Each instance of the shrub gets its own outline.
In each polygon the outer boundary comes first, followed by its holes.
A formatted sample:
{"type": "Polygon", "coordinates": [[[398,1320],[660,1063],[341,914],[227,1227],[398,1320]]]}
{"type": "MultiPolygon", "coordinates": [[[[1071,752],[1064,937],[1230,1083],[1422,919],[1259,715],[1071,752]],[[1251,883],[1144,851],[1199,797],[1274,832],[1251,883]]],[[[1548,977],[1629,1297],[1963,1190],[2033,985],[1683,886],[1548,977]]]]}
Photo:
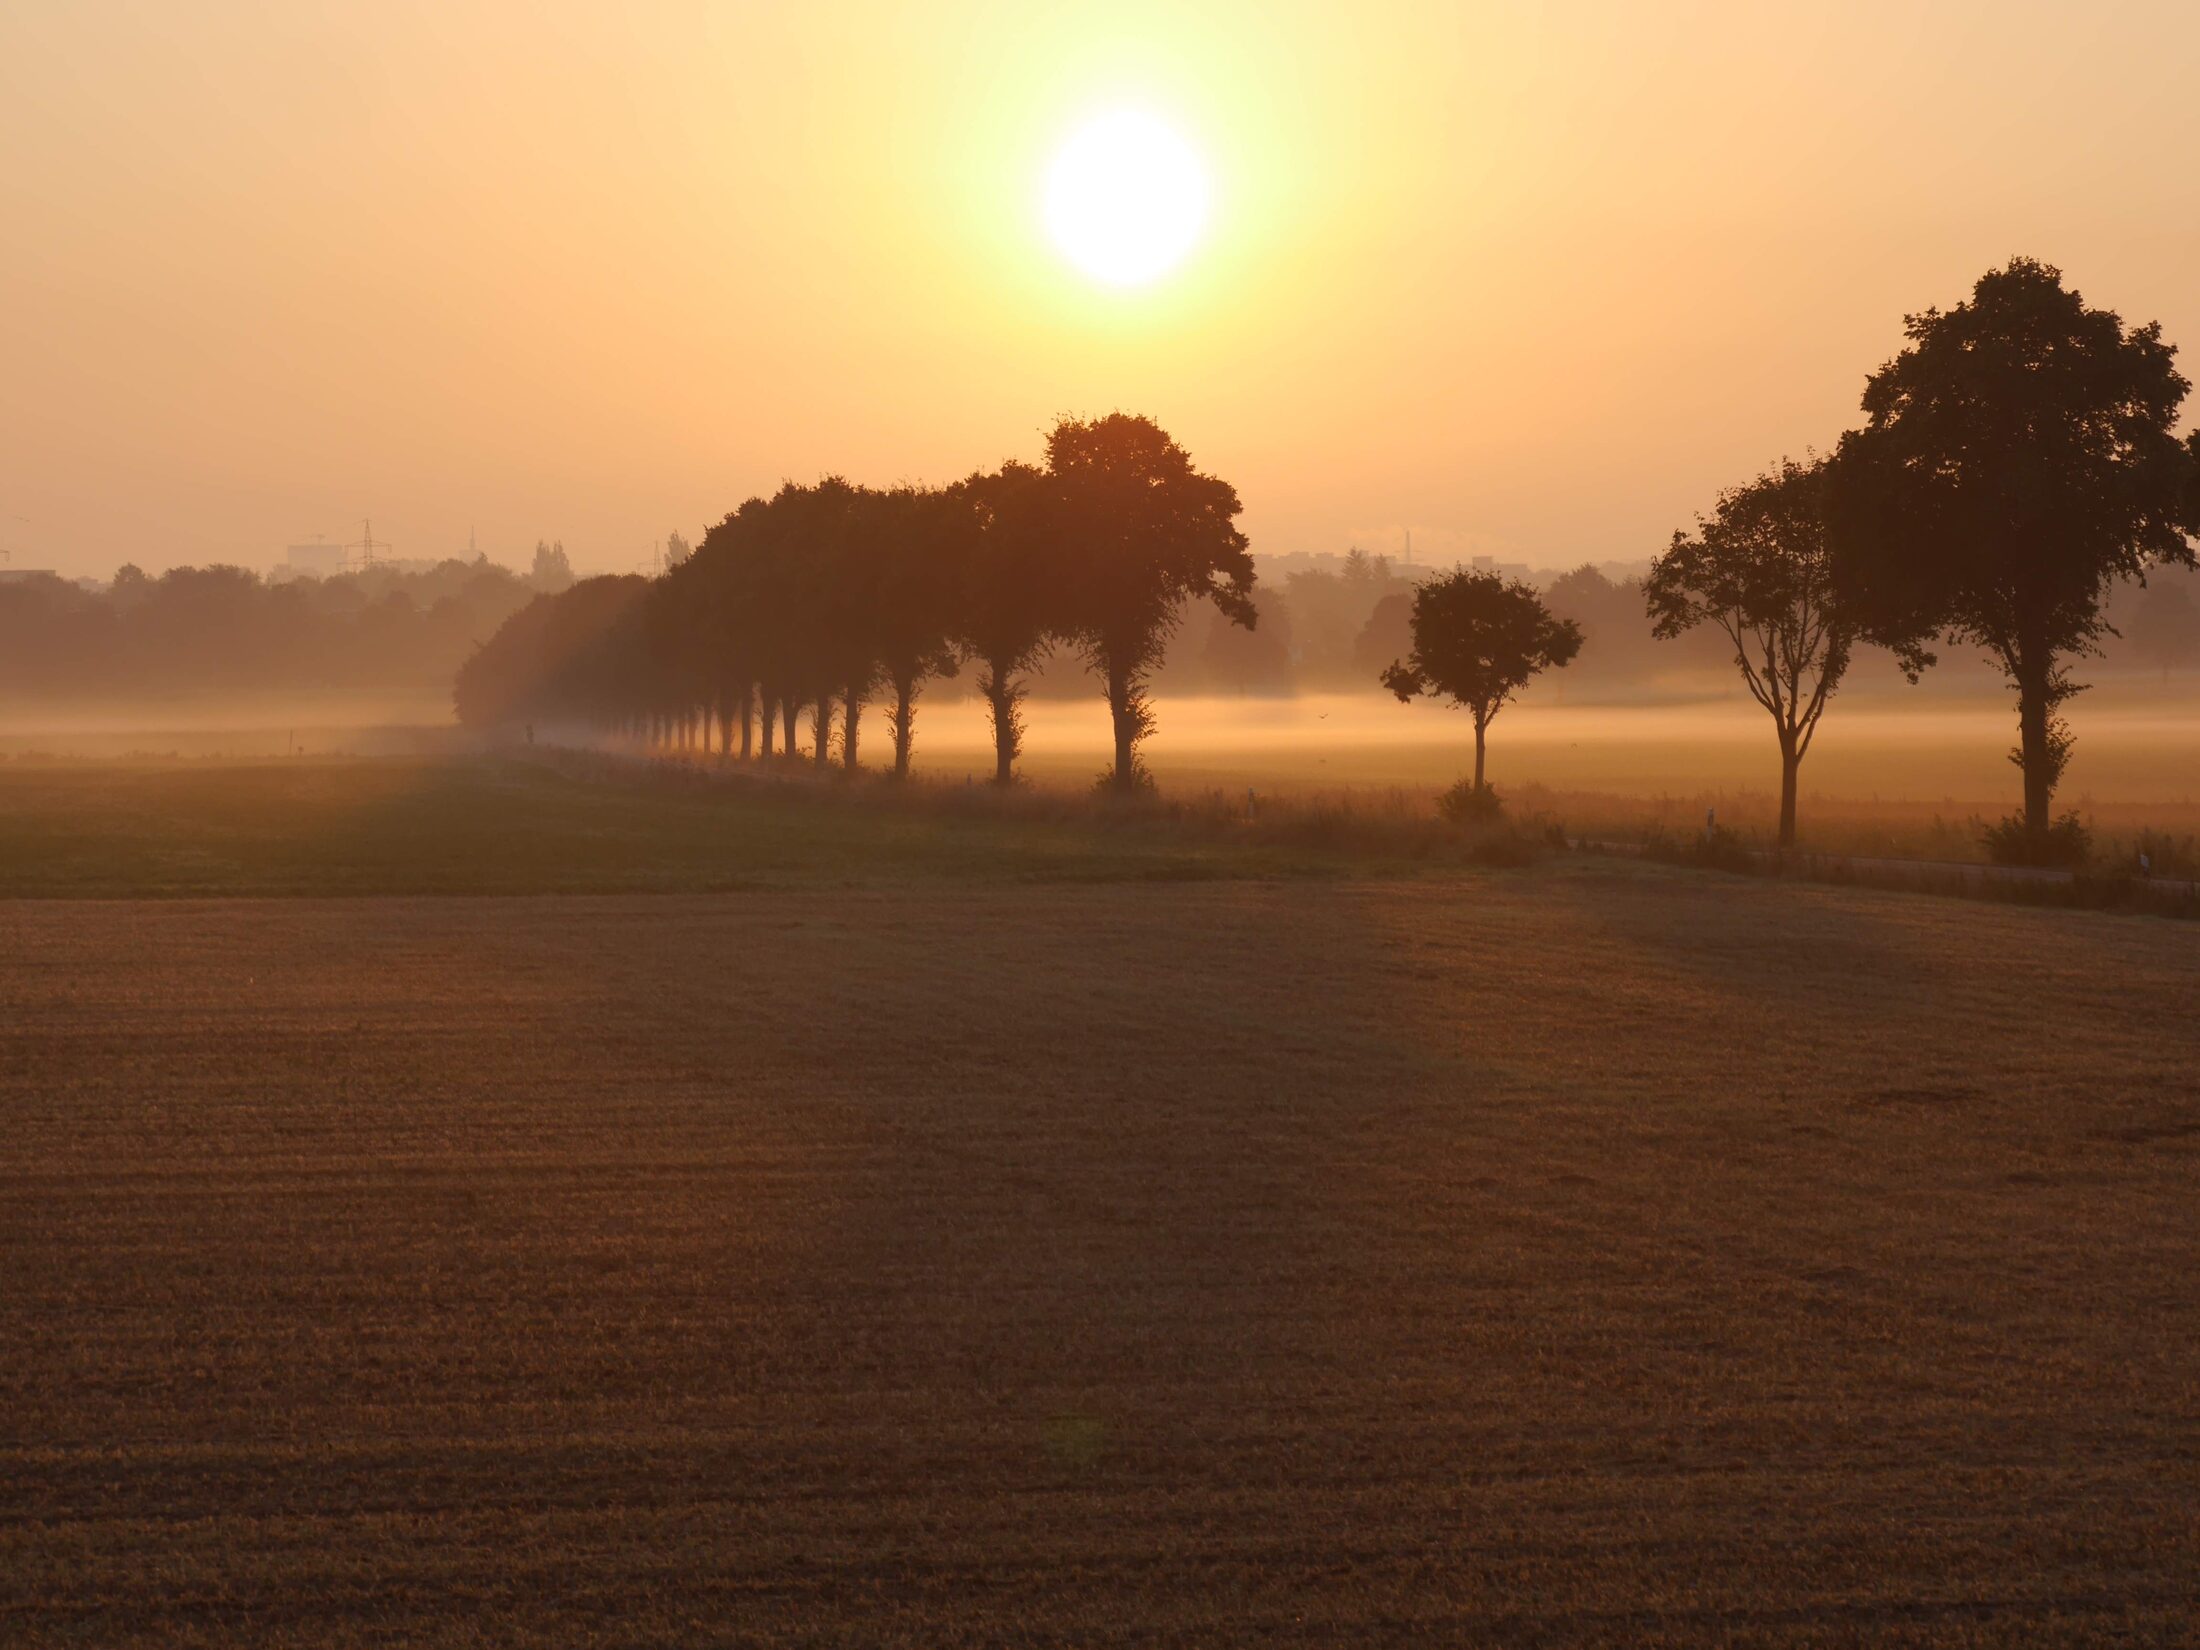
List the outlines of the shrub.
{"type": "Polygon", "coordinates": [[[1440,816],[1448,822],[1458,826],[1486,825],[1496,823],[1503,815],[1503,802],[1494,788],[1485,784],[1478,786],[1471,780],[1461,780],[1436,798],[1436,807],[1440,816]]]}
{"type": "Polygon", "coordinates": [[[2022,819],[2011,815],[1997,824],[1985,828],[1980,837],[1992,864],[2003,866],[2079,867],[2085,864],[2091,854],[2092,838],[2074,811],[2057,818],[2042,837],[2034,838],[2026,829],[2022,819]]]}
{"type": "Polygon", "coordinates": [[[1101,771],[1093,781],[1092,794],[1099,798],[1130,796],[1150,798],[1158,794],[1157,782],[1143,760],[1134,755],[1130,779],[1127,785],[1119,784],[1113,767],[1101,771]]]}

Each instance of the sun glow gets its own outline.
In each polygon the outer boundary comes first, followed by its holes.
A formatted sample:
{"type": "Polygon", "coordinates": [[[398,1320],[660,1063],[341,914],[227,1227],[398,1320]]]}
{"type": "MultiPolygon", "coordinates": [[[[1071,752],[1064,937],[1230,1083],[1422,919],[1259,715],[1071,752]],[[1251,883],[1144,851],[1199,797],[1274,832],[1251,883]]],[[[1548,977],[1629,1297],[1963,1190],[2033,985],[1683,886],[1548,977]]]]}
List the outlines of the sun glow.
{"type": "Polygon", "coordinates": [[[1075,131],[1054,158],[1045,189],[1045,220],[1056,245],[1073,264],[1097,280],[1120,286],[1146,285],[1180,264],[1206,226],[1210,187],[1202,158],[1169,125],[1143,111],[1123,110],[1097,117],[1075,131]]]}

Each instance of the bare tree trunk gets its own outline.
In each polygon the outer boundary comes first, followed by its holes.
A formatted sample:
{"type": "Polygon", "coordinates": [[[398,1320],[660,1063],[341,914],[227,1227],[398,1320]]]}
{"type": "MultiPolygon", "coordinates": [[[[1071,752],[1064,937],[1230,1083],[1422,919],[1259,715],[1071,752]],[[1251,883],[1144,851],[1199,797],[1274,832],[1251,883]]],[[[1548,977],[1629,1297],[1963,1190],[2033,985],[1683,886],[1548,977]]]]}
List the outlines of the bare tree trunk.
{"type": "Polygon", "coordinates": [[[763,698],[761,708],[761,751],[763,757],[768,763],[774,754],[774,739],[776,702],[767,692],[763,698]]]}
{"type": "Polygon", "coordinates": [[[851,774],[859,769],[858,752],[859,721],[863,703],[862,698],[852,683],[843,700],[842,760],[845,770],[851,774]]]}
{"type": "Polygon", "coordinates": [[[1111,659],[1107,673],[1107,696],[1113,725],[1114,755],[1113,787],[1119,794],[1130,794],[1136,789],[1135,747],[1141,729],[1134,689],[1127,671],[1111,659]]]}
{"type": "Polygon", "coordinates": [[[813,762],[820,770],[828,764],[830,756],[832,717],[832,695],[821,691],[815,701],[812,718],[814,743],[813,762]]]}
{"type": "Polygon", "coordinates": [[[906,779],[909,772],[913,738],[916,692],[916,677],[912,674],[902,674],[893,679],[897,697],[891,716],[895,756],[893,771],[895,779],[906,779]]]}
{"type": "Polygon", "coordinates": [[[1797,736],[1794,731],[1783,726],[1779,731],[1782,765],[1782,788],[1777,843],[1782,849],[1794,846],[1796,835],[1797,800],[1800,758],[1797,736]]]}
{"type": "Polygon", "coordinates": [[[745,762],[752,756],[752,703],[755,693],[754,684],[745,682],[741,685],[739,701],[739,720],[740,756],[745,762]]]}
{"type": "Polygon", "coordinates": [[[1486,718],[1477,715],[1475,719],[1475,753],[1474,788],[1478,792],[1485,788],[1486,750],[1486,718]]]}
{"type": "Polygon", "coordinates": [[[990,707],[996,755],[995,785],[1006,787],[1013,783],[1015,764],[1020,751],[1021,733],[1017,696],[1008,673],[996,662],[988,660],[986,673],[979,683],[990,707]]]}
{"type": "Polygon", "coordinates": [[[2054,775],[2050,735],[2049,673],[2044,660],[2038,660],[2034,651],[2028,648],[2020,654],[2018,677],[2021,767],[2023,776],[2025,832],[2035,844],[2044,843],[2050,828],[2054,775]]]}
{"type": "Polygon", "coordinates": [[[790,696],[781,700],[780,707],[783,736],[782,744],[785,754],[791,757],[796,754],[796,733],[799,704],[790,696]]]}

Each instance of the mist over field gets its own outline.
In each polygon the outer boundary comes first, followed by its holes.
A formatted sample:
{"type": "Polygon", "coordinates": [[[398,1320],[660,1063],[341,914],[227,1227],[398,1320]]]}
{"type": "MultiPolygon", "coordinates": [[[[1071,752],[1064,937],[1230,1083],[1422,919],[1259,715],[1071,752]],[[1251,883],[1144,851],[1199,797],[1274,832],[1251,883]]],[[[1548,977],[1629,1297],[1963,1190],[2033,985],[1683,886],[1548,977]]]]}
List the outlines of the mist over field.
{"type": "MultiPolygon", "coordinates": [[[[381,567],[327,581],[266,582],[235,568],[124,580],[88,590],[50,581],[0,584],[0,758],[448,754],[493,747],[519,731],[465,732],[452,718],[450,677],[487,634],[535,597],[530,578],[562,589],[563,570],[519,576],[484,559],[410,572],[381,567]]],[[[1407,648],[1402,601],[1429,569],[1336,557],[1258,585],[1262,626],[1245,632],[1199,601],[1176,623],[1154,680],[1158,727],[1147,753],[1154,772],[1174,784],[1300,794],[1362,788],[1434,793],[1456,780],[1472,730],[1465,716],[1428,702],[1403,707],[1373,682],[1375,666],[1407,648]]],[[[1668,822],[1723,797],[1735,822],[1754,821],[1779,781],[1762,720],[1714,639],[1653,640],[1636,575],[1587,569],[1546,578],[1557,606],[1579,615],[1589,639],[1580,660],[1510,706],[1493,726],[1496,784],[1599,798],[1575,807],[1584,819],[1616,817],[1606,801],[1658,801],[1668,822]]],[[[2012,720],[2009,695],[1986,664],[1955,649],[1920,684],[1907,684],[1885,651],[1864,648],[1829,710],[1804,779],[1809,797],[1895,818],[1992,818],[2008,806],[2012,720]]],[[[2073,705],[2080,736],[2064,787],[2081,811],[2116,825],[2200,826],[2200,639],[2149,621],[2150,603],[2179,602],[2200,580],[2174,567],[2110,592],[2119,631],[2081,672],[2092,685],[2073,705]]],[[[1046,787],[1082,787],[1108,760],[1108,720],[1096,679],[1071,649],[1056,647],[1037,660],[1027,703],[1026,777],[1046,787]]],[[[925,685],[915,772],[949,780],[986,775],[992,752],[985,705],[969,667],[925,685]]],[[[591,725],[543,720],[536,736],[592,748],[635,748],[591,725]]]]}

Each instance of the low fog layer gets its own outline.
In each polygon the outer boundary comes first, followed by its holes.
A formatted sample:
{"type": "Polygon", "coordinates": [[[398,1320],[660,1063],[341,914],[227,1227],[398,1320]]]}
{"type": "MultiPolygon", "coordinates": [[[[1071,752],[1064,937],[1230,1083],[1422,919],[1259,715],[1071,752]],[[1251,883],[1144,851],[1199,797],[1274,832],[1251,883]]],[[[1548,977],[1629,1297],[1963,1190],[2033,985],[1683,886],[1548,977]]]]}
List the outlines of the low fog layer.
{"type": "MultiPolygon", "coordinates": [[[[378,567],[330,579],[271,583],[239,568],[182,569],[154,579],[130,569],[98,589],[49,578],[0,581],[0,757],[382,755],[475,748],[451,727],[450,685],[458,665],[506,618],[567,578],[554,564],[523,575],[479,559],[417,572],[378,567]]],[[[1357,556],[1260,584],[1258,628],[1247,633],[1201,603],[1187,608],[1155,681],[1160,724],[1150,749],[1156,773],[1179,782],[1284,789],[1449,784],[1472,732],[1463,717],[1428,704],[1402,707],[1375,685],[1375,672],[1404,651],[1411,573],[1379,557],[1357,556]]],[[[1544,580],[1545,598],[1589,637],[1578,661],[1538,683],[1497,725],[1493,782],[1654,796],[1773,786],[1762,723],[1714,638],[1652,639],[1634,578],[1586,567],[1544,580]]],[[[1956,657],[1912,688],[1885,655],[1866,650],[1827,720],[1808,784],[1825,796],[1985,805],[2009,790],[2010,703],[1993,671],[1956,657]]],[[[2193,573],[2165,568],[2145,587],[2118,585],[2110,604],[2120,634],[2082,674],[2096,685],[2077,705],[2083,728],[2068,794],[2135,803],[2190,802],[2200,770],[2200,625],[2193,573]]],[[[1071,651],[1058,648],[1034,674],[1026,761],[1035,781],[1080,784],[1105,763],[1110,727],[1093,678],[1071,651]]],[[[991,737],[967,670],[926,688],[919,771],[951,778],[987,771],[991,737]]],[[[542,727],[540,738],[598,743],[593,730],[542,727]]]]}

